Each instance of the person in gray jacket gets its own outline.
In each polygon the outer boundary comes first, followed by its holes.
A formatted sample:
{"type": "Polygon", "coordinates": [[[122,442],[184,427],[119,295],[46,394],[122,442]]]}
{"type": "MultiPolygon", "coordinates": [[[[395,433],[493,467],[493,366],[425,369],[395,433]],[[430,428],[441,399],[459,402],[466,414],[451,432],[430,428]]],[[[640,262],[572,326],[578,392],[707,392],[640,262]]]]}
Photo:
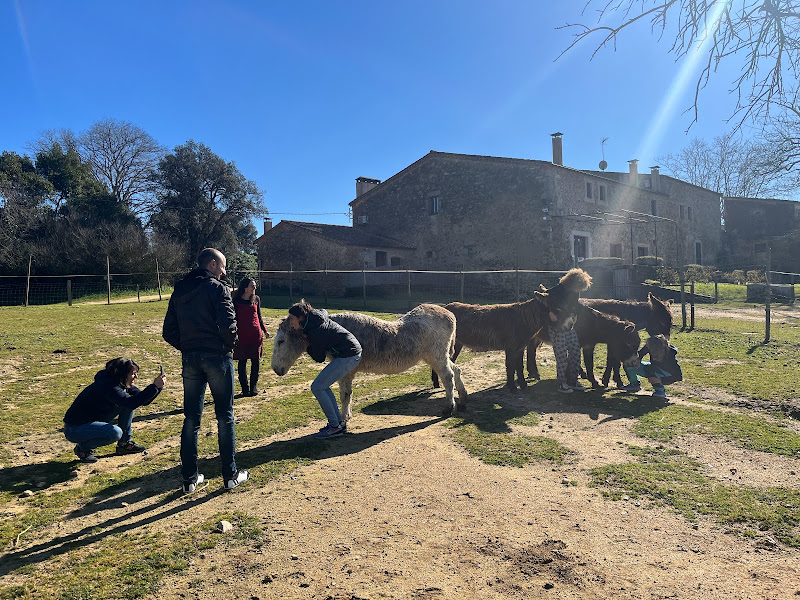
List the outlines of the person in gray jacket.
{"type": "Polygon", "coordinates": [[[346,423],[342,419],[337,400],[330,386],[356,368],[360,362],[362,353],[361,345],[352,333],[328,317],[328,313],[322,309],[314,309],[305,299],[289,308],[289,320],[291,328],[301,331],[307,341],[307,353],[317,362],[324,362],[328,353],[334,358],[317,376],[311,386],[311,391],[317,399],[328,421],[327,425],[314,434],[314,438],[323,439],[340,436],[346,432],[346,423]]]}
{"type": "Polygon", "coordinates": [[[200,429],[206,386],[211,389],[218,426],[218,441],[225,489],[231,490],[247,480],[250,473],[237,469],[235,461],[235,431],[233,405],[234,385],[233,349],[237,341],[237,324],[229,287],[219,279],[226,275],[226,257],[216,249],[206,247],[197,257],[199,268],[192,271],[176,285],[170,300],[163,326],[163,339],[182,352],[182,372],[184,392],[184,420],[181,436],[181,470],[184,494],[192,492],[204,481],[204,476],[198,472],[198,433],[200,429]]]}

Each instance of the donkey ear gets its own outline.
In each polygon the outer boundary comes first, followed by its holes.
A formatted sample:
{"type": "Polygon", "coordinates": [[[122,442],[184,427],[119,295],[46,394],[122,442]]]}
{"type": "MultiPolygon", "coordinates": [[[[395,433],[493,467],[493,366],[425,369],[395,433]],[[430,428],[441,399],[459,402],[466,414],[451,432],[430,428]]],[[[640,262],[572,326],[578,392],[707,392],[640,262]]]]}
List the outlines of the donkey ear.
{"type": "Polygon", "coordinates": [[[624,329],[627,332],[635,331],[635,325],[632,323],[627,323],[624,329]]]}
{"type": "Polygon", "coordinates": [[[666,302],[666,304],[668,307],[673,305],[674,300],[672,299],[668,299],[666,302]]]}
{"type": "Polygon", "coordinates": [[[536,297],[542,300],[546,300],[549,295],[548,293],[544,293],[539,291],[534,291],[534,297],[536,297]]]}
{"type": "Polygon", "coordinates": [[[540,290],[543,292],[547,292],[547,288],[541,283],[540,284],[540,290]]]}

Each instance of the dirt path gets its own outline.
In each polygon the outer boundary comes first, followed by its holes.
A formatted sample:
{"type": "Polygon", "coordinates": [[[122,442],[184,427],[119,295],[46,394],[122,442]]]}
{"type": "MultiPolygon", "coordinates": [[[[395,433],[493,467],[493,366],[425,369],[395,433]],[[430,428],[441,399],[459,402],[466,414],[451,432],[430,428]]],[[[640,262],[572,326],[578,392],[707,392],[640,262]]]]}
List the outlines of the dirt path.
{"type": "MultiPolygon", "coordinates": [[[[237,598],[247,600],[319,598],[336,600],[508,598],[639,599],[787,599],[800,597],[800,552],[771,543],[766,535],[749,539],[729,533],[708,519],[694,525],[668,509],[633,499],[610,501],[589,485],[588,468],[628,461],[627,445],[648,445],[630,431],[636,420],[605,412],[592,404],[593,393],[552,396],[533,387],[513,395],[501,388],[502,356],[489,352],[461,365],[470,391],[500,405],[540,413],[539,425],[519,428],[521,432],[553,438],[576,453],[563,468],[542,462],[519,468],[485,465],[454,442],[437,414],[443,403],[443,392],[409,403],[403,410],[356,413],[347,436],[319,443],[322,455],[311,464],[268,482],[251,481],[232,493],[220,493],[219,477],[191,497],[163,494],[178,482],[175,468],[166,473],[176,481],[150,480],[76,510],[70,517],[19,545],[34,559],[41,558],[36,546],[47,539],[49,550],[77,535],[88,552],[94,539],[126,532],[179,532],[222,512],[240,511],[256,518],[267,540],[223,543],[197,554],[188,570],[166,579],[154,600],[237,598]]],[[[673,445],[706,465],[705,474],[731,485],[800,488],[800,460],[740,450],[727,443],[686,435],[673,445]]],[[[311,435],[320,424],[316,424],[239,446],[239,464],[254,467],[270,446],[311,435]]],[[[33,436],[14,449],[22,462],[37,461],[21,454],[45,446],[49,455],[69,448],[63,438],[33,436]]],[[[682,389],[721,411],[743,407],[733,396],[688,385],[682,389]]],[[[108,473],[143,456],[107,457],[58,487],[78,486],[93,469],[108,473]]],[[[178,443],[176,435],[152,448],[152,454],[178,443]]],[[[553,361],[550,349],[545,347],[541,359],[553,361]]],[[[214,425],[210,413],[203,432],[214,425]]],[[[390,399],[404,390],[389,390],[390,399]]]]}

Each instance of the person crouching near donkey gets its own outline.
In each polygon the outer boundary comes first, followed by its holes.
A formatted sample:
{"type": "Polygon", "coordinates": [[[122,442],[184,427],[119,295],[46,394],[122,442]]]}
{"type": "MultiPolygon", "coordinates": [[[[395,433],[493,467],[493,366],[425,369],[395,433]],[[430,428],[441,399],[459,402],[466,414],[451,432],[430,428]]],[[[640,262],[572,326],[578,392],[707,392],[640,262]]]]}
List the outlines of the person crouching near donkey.
{"type": "Polygon", "coordinates": [[[337,400],[330,386],[355,369],[361,361],[362,349],[360,344],[352,333],[328,317],[328,313],[323,309],[315,309],[303,299],[289,308],[289,320],[291,328],[301,331],[307,341],[306,352],[317,362],[324,362],[329,353],[333,359],[317,376],[311,386],[311,390],[328,420],[327,425],[314,434],[315,439],[323,439],[340,436],[346,432],[346,423],[342,419],[337,400]]]}
{"type": "Polygon", "coordinates": [[[146,448],[131,439],[132,422],[134,409],[151,403],[160,393],[166,382],[166,376],[162,374],[156,377],[151,384],[141,390],[134,385],[138,375],[139,367],[137,363],[128,358],[119,357],[108,361],[103,369],[96,374],[93,382],[81,391],[65,414],[64,421],[64,433],[67,440],[77,444],[73,450],[82,463],[93,463],[98,460],[94,453],[96,448],[116,442],[116,454],[129,454],[143,452],[146,448]],[[117,417],[117,425],[110,423],[117,417]]]}
{"type": "Polygon", "coordinates": [[[638,376],[645,376],[653,386],[653,397],[666,398],[666,391],[664,386],[683,380],[682,371],[677,360],[678,349],[668,341],[664,335],[659,335],[648,338],[643,347],[639,350],[638,355],[633,361],[625,363],[624,367],[630,383],[621,389],[636,392],[642,389],[638,376]],[[651,359],[649,362],[640,360],[649,354],[651,359]]]}

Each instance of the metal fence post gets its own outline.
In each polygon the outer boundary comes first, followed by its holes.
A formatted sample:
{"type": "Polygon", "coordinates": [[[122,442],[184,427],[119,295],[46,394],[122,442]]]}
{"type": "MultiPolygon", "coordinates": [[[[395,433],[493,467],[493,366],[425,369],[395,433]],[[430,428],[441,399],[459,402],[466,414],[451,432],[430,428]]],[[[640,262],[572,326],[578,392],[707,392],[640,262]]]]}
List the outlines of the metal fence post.
{"type": "Polygon", "coordinates": [[[460,302],[464,303],[464,277],[465,277],[464,273],[463,266],[460,272],[460,302]]]}
{"type": "Polygon", "coordinates": [[[769,343],[771,334],[770,328],[771,320],[771,294],[772,296],[771,287],[771,246],[768,242],[767,249],[767,265],[765,271],[766,286],[765,287],[765,336],[764,343],[769,343]]]}
{"type": "Polygon", "coordinates": [[[68,279],[66,283],[67,283],[67,298],[68,306],[72,306],[72,291],[71,280],[68,279]]]}
{"type": "Polygon", "coordinates": [[[141,302],[140,293],[140,285],[138,284],[136,285],[137,297],[137,302],[141,302]]]}
{"type": "Polygon", "coordinates": [[[293,270],[292,263],[290,263],[289,276],[289,303],[293,305],[293,289],[292,291],[293,283],[293,270]]]}
{"type": "Polygon", "coordinates": [[[694,331],[695,325],[695,283],[693,279],[690,284],[690,329],[694,331]]]}

